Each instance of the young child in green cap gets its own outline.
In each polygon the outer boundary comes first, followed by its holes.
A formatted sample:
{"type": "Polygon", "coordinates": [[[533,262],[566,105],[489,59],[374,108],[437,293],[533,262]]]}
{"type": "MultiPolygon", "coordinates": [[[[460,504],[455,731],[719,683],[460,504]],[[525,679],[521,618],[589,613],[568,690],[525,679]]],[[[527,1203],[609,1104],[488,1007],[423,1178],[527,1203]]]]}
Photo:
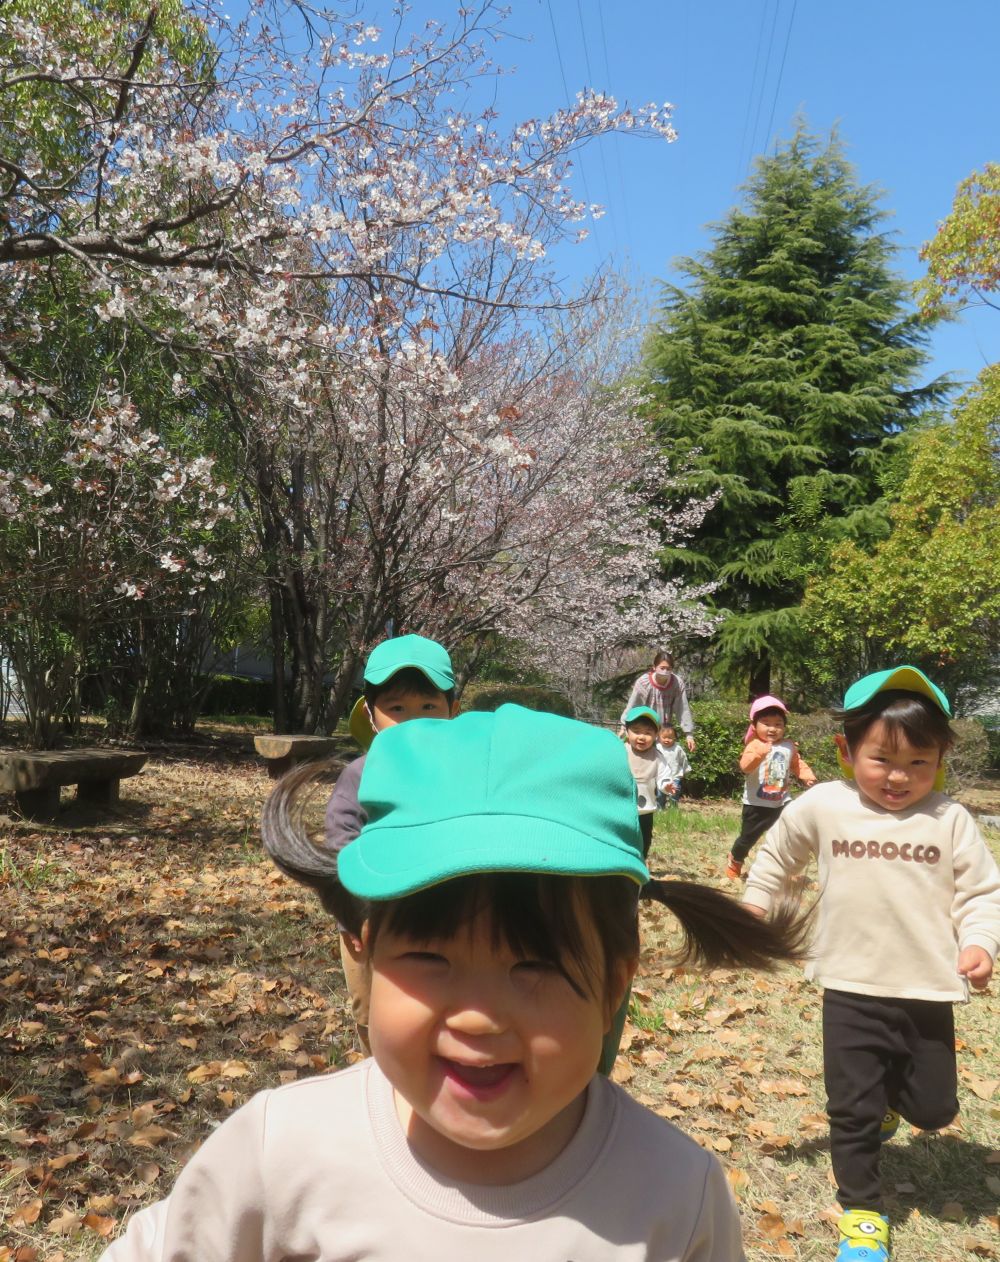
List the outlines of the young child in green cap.
{"type": "Polygon", "coordinates": [[[659,717],[649,706],[636,706],[625,712],[623,719],[629,766],[636,784],[638,813],[642,840],[642,852],[644,860],[648,855],[652,840],[654,815],[657,808],[657,791],[660,778],[666,771],[666,765],[656,746],[659,729],[659,717]]]}
{"type": "MultiPolygon", "coordinates": [[[[641,855],[633,782],[622,745],[610,731],[507,704],[494,713],[468,713],[449,723],[415,721],[386,730],[373,744],[359,789],[367,823],[339,858],[337,877],[365,906],[364,936],[371,975],[370,1031],[372,1057],[341,1071],[263,1092],[219,1126],[184,1168],[169,1198],[137,1214],[104,1262],[273,1262],[294,1258],[342,1262],[568,1262],[742,1262],[739,1221],[724,1173],[714,1157],[595,1071],[603,1037],[637,966],[639,888],[647,888],[679,916],[691,952],[713,962],[756,964],[797,953],[796,940],[716,891],[682,882],[650,882],[641,855]]],[[[271,854],[283,853],[285,811],[264,811],[264,837],[271,854]]]]}
{"type": "MultiPolygon", "coordinates": [[[[453,667],[447,650],[436,641],[414,633],[384,640],[370,652],[364,671],[364,692],[352,710],[349,729],[366,752],[377,733],[415,718],[452,719],[457,712],[453,667]]],[[[317,875],[319,881],[309,879],[308,862],[312,856],[306,851],[307,868],[304,872],[291,854],[287,873],[326,892],[325,905],[339,923],[341,960],[360,1043],[365,1055],[370,1053],[368,1037],[368,971],[360,938],[361,918],[356,902],[348,893],[329,881],[325,865],[317,875]]],[[[358,798],[358,789],[366,760],[366,753],[341,768],[326,809],[324,832],[327,852],[335,864],[338,853],[359,834],[366,818],[358,798]]],[[[292,773],[291,780],[310,780],[312,771],[308,767],[292,773]]]]}
{"type": "Polygon", "coordinates": [[[839,716],[844,728],[836,740],[846,780],[821,784],[788,805],[767,835],[748,876],[745,902],[764,915],[814,857],[819,869],[818,924],[807,972],[823,989],[823,1045],[832,1163],[842,1210],[838,1262],[888,1262],[889,1234],[879,1179],[879,1146],[896,1132],[901,1115],[922,1131],[946,1127],[958,1112],[953,1003],[967,1000],[969,984],[980,989],[989,983],[1000,940],[1000,872],[969,811],[943,794],[944,757],[953,742],[948,699],[920,670],[905,665],[864,677],[847,690],[839,716]]]}

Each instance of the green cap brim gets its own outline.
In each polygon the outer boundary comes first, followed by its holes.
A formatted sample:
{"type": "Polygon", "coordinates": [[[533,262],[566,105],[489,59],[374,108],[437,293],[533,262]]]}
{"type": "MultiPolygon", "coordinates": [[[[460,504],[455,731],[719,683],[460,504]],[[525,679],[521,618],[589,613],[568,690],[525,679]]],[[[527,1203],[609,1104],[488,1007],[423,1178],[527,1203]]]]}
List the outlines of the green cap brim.
{"type": "Polygon", "coordinates": [[[908,665],[894,667],[866,676],[852,684],[844,695],[843,710],[859,709],[879,692],[893,689],[914,692],[929,698],[947,717],[951,717],[950,703],[944,693],[919,669],[908,665]]]}
{"type": "Polygon", "coordinates": [[[604,845],[595,849],[594,841],[570,825],[536,817],[496,814],[477,816],[464,816],[398,829],[385,828],[363,833],[338,854],[338,878],[353,895],[375,901],[407,896],[455,877],[511,871],[566,876],[626,876],[641,885],[650,879],[648,869],[635,852],[604,845]]]}

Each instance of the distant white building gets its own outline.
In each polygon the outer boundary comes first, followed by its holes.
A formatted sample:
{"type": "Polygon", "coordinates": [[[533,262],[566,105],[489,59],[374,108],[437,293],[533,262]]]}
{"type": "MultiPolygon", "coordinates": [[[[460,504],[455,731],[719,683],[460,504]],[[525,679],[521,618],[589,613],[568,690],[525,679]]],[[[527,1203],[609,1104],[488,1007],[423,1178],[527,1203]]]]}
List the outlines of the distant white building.
{"type": "Polygon", "coordinates": [[[12,665],[8,659],[0,657],[0,722],[7,718],[23,718],[24,714],[21,696],[20,683],[12,665]]]}

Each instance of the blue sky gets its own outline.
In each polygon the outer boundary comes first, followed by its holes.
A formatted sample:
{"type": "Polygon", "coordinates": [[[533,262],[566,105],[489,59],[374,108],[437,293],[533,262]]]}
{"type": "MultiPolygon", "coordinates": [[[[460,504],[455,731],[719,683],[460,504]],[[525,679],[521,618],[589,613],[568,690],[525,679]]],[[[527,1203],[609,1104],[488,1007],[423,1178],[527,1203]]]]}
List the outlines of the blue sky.
{"type": "MultiPolygon", "coordinates": [[[[671,260],[708,246],[706,225],[721,218],[737,200],[752,157],[790,134],[797,114],[814,131],[825,134],[835,125],[862,182],[878,185],[901,251],[897,267],[909,279],[922,274],[917,252],[949,210],[958,181],[989,160],[997,160],[1000,101],[995,89],[1000,32],[1000,6],[993,0],[963,0],[946,8],[925,0],[612,0],[507,0],[510,14],[494,59],[519,71],[497,81],[497,106],[504,122],[550,113],[588,83],[634,105],[652,100],[673,102],[679,139],[671,145],[628,137],[608,138],[583,153],[575,186],[580,195],[604,204],[607,211],[588,242],[557,257],[569,284],[602,262],[612,262],[642,285],[671,275],[671,260]]],[[[971,380],[985,363],[1000,360],[1000,311],[979,308],[933,333],[931,375],[948,372],[960,380],[971,380]]],[[[415,15],[447,18],[454,8],[444,0],[415,0],[415,15]]]]}

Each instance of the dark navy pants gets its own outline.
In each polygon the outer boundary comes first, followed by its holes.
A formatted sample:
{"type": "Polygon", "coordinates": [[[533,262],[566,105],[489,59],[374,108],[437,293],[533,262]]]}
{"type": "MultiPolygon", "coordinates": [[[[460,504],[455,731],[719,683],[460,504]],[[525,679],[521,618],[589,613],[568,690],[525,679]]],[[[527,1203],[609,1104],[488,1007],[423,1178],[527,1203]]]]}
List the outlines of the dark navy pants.
{"type": "Polygon", "coordinates": [[[953,1007],[949,1002],[886,998],[825,990],[823,1010],[824,1072],[830,1128],[831,1160],[843,1208],[883,1211],[879,1173],[880,1125],[887,1110],[893,1108],[920,1130],[936,1130],[951,1123],[958,1111],[953,1007]]]}

